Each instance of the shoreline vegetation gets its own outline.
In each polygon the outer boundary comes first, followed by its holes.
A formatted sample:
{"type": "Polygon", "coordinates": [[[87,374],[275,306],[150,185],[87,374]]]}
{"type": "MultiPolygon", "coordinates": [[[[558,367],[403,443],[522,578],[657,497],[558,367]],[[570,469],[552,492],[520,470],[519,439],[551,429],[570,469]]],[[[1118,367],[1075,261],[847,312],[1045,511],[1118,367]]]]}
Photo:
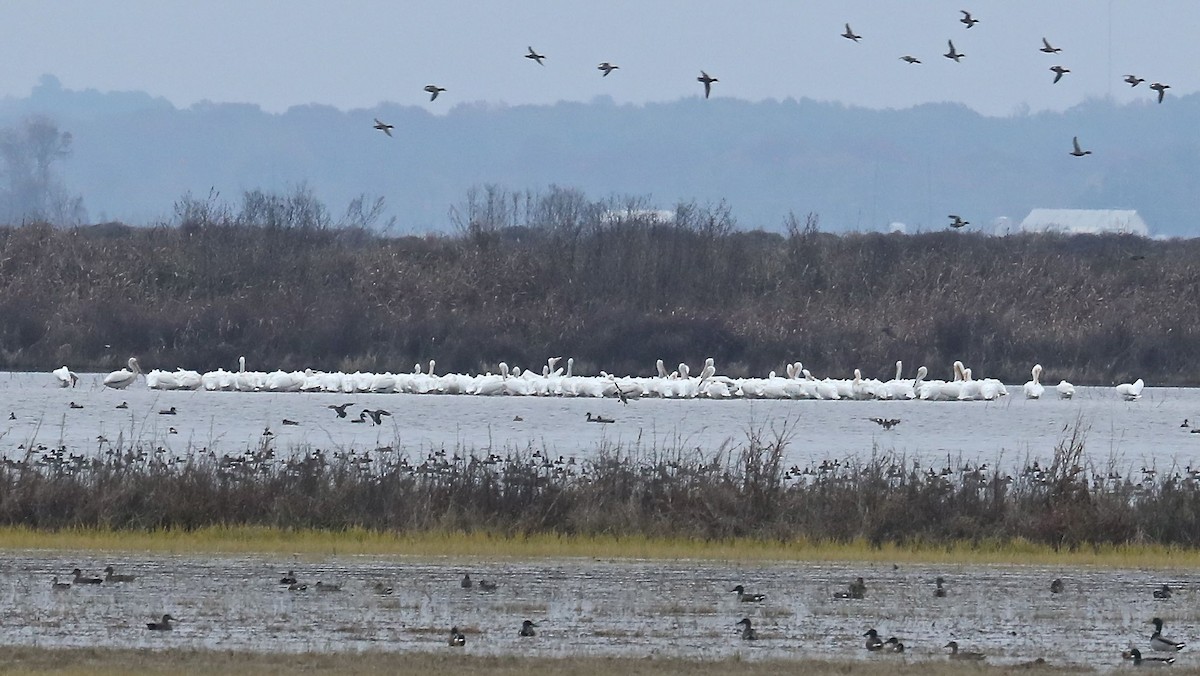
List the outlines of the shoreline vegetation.
{"type": "MultiPolygon", "coordinates": [[[[836,662],[817,659],[773,660],[730,659],[714,661],[642,657],[607,658],[575,657],[480,656],[442,651],[405,652],[401,661],[394,652],[276,654],[184,649],[161,650],[0,647],[4,674],[57,674],[280,674],[315,673],[500,675],[553,674],[565,676],[589,674],[623,676],[637,675],[722,676],[732,673],[754,676],[836,673],[850,675],[899,674],[983,674],[1030,673],[1030,668],[1016,665],[996,666],[936,660],[903,661],[895,657],[876,660],[840,660],[836,662]]],[[[1052,662],[1036,667],[1036,673],[1080,673],[1084,669],[1056,666],[1052,662]]],[[[1183,666],[1183,673],[1198,673],[1183,666]]]]}
{"type": "Polygon", "coordinates": [[[175,458],[151,448],[114,448],[91,458],[50,448],[0,463],[0,546],[11,548],[132,549],[163,552],[242,551],[439,556],[714,558],[773,560],[871,560],[883,562],[1001,562],[1173,566],[1200,564],[1200,482],[1190,470],[1118,471],[1113,465],[1095,466],[1084,456],[1084,431],[1077,427],[1058,444],[1051,461],[1014,470],[956,463],[934,468],[888,454],[786,467],[788,428],[748,433],[745,443],[705,453],[696,449],[644,450],[605,445],[591,459],[554,458],[536,449],[500,455],[434,451],[418,459],[390,449],[324,451],[302,448],[278,452],[266,443],[235,456],[200,450],[175,458]]]}
{"type": "Polygon", "coordinates": [[[485,185],[452,210],[458,230],[448,235],[390,236],[369,229],[382,216],[382,203],[360,200],[338,220],[303,186],[290,195],[247,191],[239,204],[184,196],[171,223],[143,228],[114,223],[62,229],[43,223],[0,227],[0,369],[114,371],[134,354],[146,368],[233,369],[243,354],[253,369],[404,372],[435,359],[440,372],[495,373],[499,362],[537,370],[553,355],[572,356],[579,374],[650,375],[657,359],[696,366],[713,357],[722,375],[761,376],[799,359],[817,376],[846,377],[858,367],[866,378],[891,378],[896,359],[941,377],[960,359],[979,376],[1024,383],[1034,362],[1046,365],[1046,380],[1101,385],[1144,379],[1154,385],[1194,385],[1200,382],[1200,239],[1157,241],[1128,235],[1018,235],[1001,238],[948,230],[909,235],[820,232],[817,216],[790,217],[774,232],[741,230],[726,203],[682,203],[665,216],[640,197],[592,200],[577,190],[554,187],[544,194],[522,193],[485,185]]]}

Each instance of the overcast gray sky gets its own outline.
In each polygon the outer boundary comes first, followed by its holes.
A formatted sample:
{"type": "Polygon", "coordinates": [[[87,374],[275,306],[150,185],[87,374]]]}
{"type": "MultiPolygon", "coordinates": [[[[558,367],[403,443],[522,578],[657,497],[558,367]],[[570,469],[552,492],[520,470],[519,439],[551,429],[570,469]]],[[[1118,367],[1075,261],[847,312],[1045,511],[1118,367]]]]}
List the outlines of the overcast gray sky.
{"type": "Polygon", "coordinates": [[[806,97],[878,108],[903,107],[931,101],[960,101],[988,115],[1007,115],[1020,110],[1060,110],[1088,98],[1112,96],[1121,101],[1151,96],[1145,84],[1133,90],[1119,80],[1126,72],[1170,84],[1175,96],[1195,91],[1200,60],[1200,3],[1193,0],[1016,0],[947,3],[943,0],[748,0],[605,0],[589,3],[560,0],[483,1],[235,0],[71,0],[62,2],[8,2],[0,6],[0,96],[26,96],[41,74],[54,73],[67,89],[143,90],[184,107],[201,100],[255,103],[272,112],[314,102],[351,110],[387,101],[444,109],[457,103],[542,104],[607,95],[620,103],[672,100],[700,93],[699,69],[720,79],[713,94],[752,100],[806,97]],[[431,106],[421,87],[435,82],[449,90],[431,106]],[[944,57],[948,38],[967,56],[959,65],[944,57]],[[544,68],[522,57],[529,44],[548,57],[544,68]],[[1073,71],[1055,86],[1048,68],[1057,63],[1073,71]],[[1043,35],[1064,51],[1052,56],[1038,52],[1043,35]],[[967,30],[958,9],[970,9],[981,23],[967,30]],[[603,80],[595,67],[602,60],[621,68],[603,80]],[[863,39],[857,44],[840,36],[847,21],[863,39]],[[898,59],[908,53],[926,62],[911,66],[898,59]]]}

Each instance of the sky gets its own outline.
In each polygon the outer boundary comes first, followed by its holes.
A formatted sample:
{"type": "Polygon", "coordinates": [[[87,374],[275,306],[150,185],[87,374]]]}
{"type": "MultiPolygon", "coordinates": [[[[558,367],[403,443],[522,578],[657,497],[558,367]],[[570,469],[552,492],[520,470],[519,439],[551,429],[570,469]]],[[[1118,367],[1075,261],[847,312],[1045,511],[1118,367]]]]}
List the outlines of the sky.
{"type": "Polygon", "coordinates": [[[1145,85],[1156,80],[1170,84],[1172,96],[1195,92],[1198,85],[1200,3],[1193,0],[974,0],[952,4],[938,0],[602,0],[522,0],[516,3],[450,0],[396,2],[355,0],[67,0],[0,3],[0,97],[25,97],[43,74],[55,74],[66,89],[141,90],[184,108],[200,101],[253,103],[272,113],[315,102],[351,111],[389,101],[443,111],[459,103],[499,105],[546,104],[608,96],[618,103],[639,104],[701,95],[700,69],[719,79],[713,94],[749,100],[809,98],[875,108],[904,108],[927,102],[959,101],[984,114],[998,116],[1066,108],[1091,98],[1113,97],[1118,103],[1151,96],[1145,85]],[[966,57],[957,64],[943,57],[949,38],[966,57]],[[432,82],[448,89],[433,103],[421,88],[432,82]],[[544,68],[523,57],[529,45],[547,57],[544,68]],[[959,22],[961,9],[969,9],[980,22],[969,30],[959,22]],[[1135,90],[1120,81],[1129,72],[1148,80],[1135,90]],[[1052,64],[1072,70],[1059,84],[1052,84],[1052,64]],[[595,66],[605,60],[621,67],[604,79],[595,66]],[[1043,36],[1063,51],[1055,56],[1039,52],[1043,36]],[[862,39],[856,43],[841,37],[846,21],[862,39]],[[908,53],[925,62],[911,66],[898,58],[908,53]]]}

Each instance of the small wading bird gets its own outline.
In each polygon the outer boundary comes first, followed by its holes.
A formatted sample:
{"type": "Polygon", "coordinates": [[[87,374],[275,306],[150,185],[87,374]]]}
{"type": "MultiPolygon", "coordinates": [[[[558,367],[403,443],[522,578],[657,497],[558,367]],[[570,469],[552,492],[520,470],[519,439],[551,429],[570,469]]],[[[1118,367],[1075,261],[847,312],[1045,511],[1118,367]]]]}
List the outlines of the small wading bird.
{"type": "Polygon", "coordinates": [[[985,659],[985,654],[978,652],[964,651],[960,651],[956,641],[951,641],[943,648],[948,648],[952,651],[949,655],[950,659],[965,660],[980,661],[985,659]]]}
{"type": "Polygon", "coordinates": [[[868,419],[883,427],[885,431],[890,430],[895,426],[901,423],[901,419],[885,419],[877,417],[873,417],[868,419]]]}
{"type": "Polygon", "coordinates": [[[388,124],[383,122],[377,118],[375,118],[373,128],[380,131],[384,132],[387,136],[392,137],[392,133],[391,131],[394,127],[394,125],[388,124]]]}
{"type": "Polygon", "coordinates": [[[524,57],[535,61],[540,65],[544,66],[543,59],[546,59],[545,55],[538,54],[532,47],[533,46],[528,46],[528,52],[524,57]]]}
{"type": "Polygon", "coordinates": [[[1061,52],[1061,48],[1056,48],[1051,46],[1047,39],[1044,37],[1042,38],[1043,46],[1039,51],[1050,54],[1061,52]]]}
{"type": "Polygon", "coordinates": [[[599,64],[597,67],[598,70],[603,71],[602,77],[606,77],[614,70],[619,69],[619,66],[610,63],[606,61],[599,64]]]}
{"type": "Polygon", "coordinates": [[[739,602],[761,602],[765,600],[766,596],[765,594],[746,593],[744,586],[739,584],[729,591],[737,594],[739,602]]]}
{"type": "Polygon", "coordinates": [[[613,419],[598,415],[593,417],[593,413],[589,412],[585,415],[588,422],[599,423],[613,423],[616,421],[613,419]]]}
{"type": "Polygon", "coordinates": [[[918,59],[910,55],[905,55],[898,58],[906,63],[913,64],[921,64],[922,62],[918,59]]]}
{"type": "Polygon", "coordinates": [[[438,86],[434,84],[429,84],[423,88],[425,92],[430,93],[430,101],[436,100],[441,92],[446,91],[446,89],[438,86]]]}
{"type": "Polygon", "coordinates": [[[1054,65],[1048,69],[1055,73],[1055,76],[1052,84],[1058,83],[1062,78],[1065,73],[1071,72],[1070,70],[1059,65],[1054,65]]]}
{"type": "Polygon", "coordinates": [[[1092,151],[1088,150],[1082,150],[1077,136],[1073,138],[1073,150],[1070,154],[1076,157],[1081,157],[1092,154],[1092,151]]]}
{"type": "Polygon", "coordinates": [[[843,37],[849,39],[856,42],[860,40],[862,36],[855,34],[847,22],[845,25],[845,32],[840,35],[843,37]]]}
{"type": "Polygon", "coordinates": [[[734,625],[742,627],[741,634],[741,638],[744,640],[757,640],[758,636],[756,631],[752,625],[752,621],[748,618],[744,618],[734,625]]]}
{"type": "Polygon", "coordinates": [[[957,215],[951,214],[947,216],[952,220],[949,226],[955,229],[959,229],[966,226],[970,224],[970,222],[962,219],[957,215]]]}
{"type": "Polygon", "coordinates": [[[952,40],[948,40],[949,51],[943,55],[947,58],[954,60],[956,63],[960,62],[961,58],[965,57],[966,55],[962,53],[958,52],[953,44],[952,40]]]}
{"type": "Polygon", "coordinates": [[[170,631],[174,628],[171,624],[172,621],[177,622],[181,621],[168,614],[163,614],[161,622],[148,622],[146,627],[150,630],[165,631],[170,631]]]}
{"type": "Polygon", "coordinates": [[[527,619],[523,621],[522,626],[519,632],[519,637],[532,637],[536,635],[535,628],[539,626],[530,620],[527,619]]]}
{"type": "Polygon", "coordinates": [[[452,647],[460,647],[465,646],[466,638],[464,634],[459,631],[457,625],[451,628],[448,641],[448,645],[452,647]]]}
{"type": "Polygon", "coordinates": [[[1150,89],[1155,91],[1158,93],[1158,97],[1157,101],[1161,104],[1163,102],[1166,89],[1170,88],[1170,85],[1160,83],[1156,82],[1149,85],[1150,89]]]}
{"type": "Polygon", "coordinates": [[[696,80],[704,84],[705,92],[705,97],[707,100],[710,96],[712,83],[718,82],[719,80],[708,75],[703,69],[700,76],[696,80]]]}
{"type": "Polygon", "coordinates": [[[966,28],[968,29],[972,28],[975,24],[979,23],[979,20],[973,18],[970,12],[963,10],[959,10],[963,16],[960,20],[961,23],[965,24],[966,28]]]}
{"type": "Polygon", "coordinates": [[[1125,82],[1131,85],[1131,87],[1136,87],[1141,83],[1145,81],[1144,78],[1140,78],[1136,76],[1131,74],[1127,74],[1124,78],[1124,82],[1125,82]]]}

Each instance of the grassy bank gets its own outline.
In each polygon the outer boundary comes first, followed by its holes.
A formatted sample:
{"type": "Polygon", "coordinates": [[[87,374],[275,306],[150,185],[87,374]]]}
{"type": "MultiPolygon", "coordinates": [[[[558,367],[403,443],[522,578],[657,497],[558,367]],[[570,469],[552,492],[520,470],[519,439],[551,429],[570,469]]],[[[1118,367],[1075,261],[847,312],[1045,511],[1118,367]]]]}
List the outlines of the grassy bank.
{"type": "Polygon", "coordinates": [[[1017,564],[1073,567],[1086,566],[1134,568],[1200,568],[1200,550],[1147,545],[1101,546],[1066,551],[1018,540],[1002,543],[951,542],[940,545],[874,546],[861,540],[847,543],[742,539],[714,541],[640,537],[538,535],[509,537],[480,533],[427,533],[400,535],[355,529],[344,531],[289,530],[260,527],[210,527],[193,530],[123,531],[88,529],[40,531],[22,527],[0,527],[0,550],[118,551],[163,554],[257,554],[316,558],[354,555],[498,560],[506,558],[522,560],[545,558],[636,559],[678,559],[765,562],[795,562],[856,561],[884,564],[1017,564]]]}
{"type": "MultiPolygon", "coordinates": [[[[723,676],[734,673],[750,676],[777,676],[801,674],[892,675],[990,674],[1031,673],[1029,668],[953,663],[946,661],[905,661],[894,657],[863,661],[794,660],[789,661],[728,660],[705,662],[677,659],[641,658],[583,658],[483,657],[448,651],[433,653],[405,653],[402,659],[387,653],[285,655],[177,650],[167,651],[81,649],[51,649],[0,647],[0,673],[25,674],[59,673],[64,674],[249,674],[344,673],[406,675],[436,674],[518,676],[533,674],[620,676],[640,675],[723,676]]],[[[1036,673],[1072,673],[1080,670],[1050,667],[1039,667],[1036,673]]],[[[1197,669],[1175,668],[1172,673],[1200,673],[1197,669]]]]}
{"type": "Polygon", "coordinates": [[[131,228],[116,224],[64,230],[44,225],[0,228],[0,369],[113,370],[136,354],[145,368],[233,369],[244,354],[252,370],[296,369],[406,371],[435,358],[442,372],[496,372],[498,362],[537,370],[553,355],[574,356],[577,373],[651,374],[656,359],[696,366],[713,356],[720,374],[761,376],[799,359],[817,376],[847,377],[858,367],[866,377],[890,378],[897,358],[942,377],[959,358],[979,375],[1024,383],[1035,361],[1047,365],[1046,379],[1066,378],[1078,384],[1108,384],[1141,378],[1158,386],[1200,383],[1200,240],[1155,241],[1133,237],[1028,235],[994,238],[968,233],[830,235],[793,219],[782,233],[740,231],[725,206],[680,205],[669,224],[613,201],[591,201],[574,191],[535,196],[521,215],[503,218],[507,198],[466,210],[461,234],[439,237],[382,237],[360,228],[336,228],[319,219],[268,217],[248,200],[238,208],[188,199],[179,204],[179,227],[131,228]]]}

